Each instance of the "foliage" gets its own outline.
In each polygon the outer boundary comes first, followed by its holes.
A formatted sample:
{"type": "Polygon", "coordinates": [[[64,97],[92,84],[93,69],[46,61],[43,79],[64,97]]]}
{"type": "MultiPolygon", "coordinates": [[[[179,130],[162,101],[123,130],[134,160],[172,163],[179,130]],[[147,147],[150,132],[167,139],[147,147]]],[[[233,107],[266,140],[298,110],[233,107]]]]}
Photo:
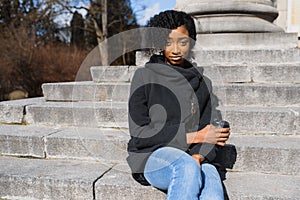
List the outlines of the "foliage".
{"type": "MultiPolygon", "coordinates": [[[[102,25],[102,7],[101,0],[90,0],[90,8],[86,11],[88,11],[86,18],[85,25],[86,47],[91,48],[96,46],[96,45],[104,40],[104,38],[108,38],[112,36],[121,32],[135,28],[139,28],[134,14],[131,9],[130,0],[115,0],[107,2],[107,9],[108,11],[107,16],[108,20],[107,27],[108,31],[107,35],[103,35],[103,30],[101,29],[102,25]]],[[[135,53],[134,52],[125,54],[116,60],[111,64],[116,65],[122,65],[131,64],[131,65],[135,63],[135,53]]],[[[132,41],[126,41],[121,48],[125,48],[132,41]]]]}
{"type": "Polygon", "coordinates": [[[18,89],[21,89],[29,92],[29,97],[42,96],[41,86],[43,83],[50,82],[73,81],[82,61],[87,56],[87,51],[80,50],[76,47],[70,47],[59,43],[49,42],[45,45],[36,45],[34,38],[28,39],[27,29],[23,27],[19,27],[15,28],[6,29],[5,34],[0,34],[0,42],[3,46],[0,50],[1,67],[0,82],[0,99],[3,100],[7,99],[8,93],[18,89]]]}
{"type": "MultiPolygon", "coordinates": [[[[0,68],[1,72],[0,77],[0,100],[6,100],[9,93],[17,89],[28,91],[29,97],[42,96],[41,84],[46,82],[69,81],[74,81],[77,71],[90,50],[97,46],[96,28],[102,27],[101,21],[102,13],[100,0],[89,0],[90,7],[80,8],[76,6],[79,1],[49,0],[0,0],[0,43],[2,48],[0,48],[0,68]],[[59,16],[70,13],[74,15],[72,27],[67,27],[55,23],[55,19],[59,16]],[[59,38],[60,34],[64,30],[72,31],[71,44],[67,43],[59,38]],[[88,16],[81,16],[77,11],[81,9],[87,9],[88,16]],[[96,22],[96,27],[92,21],[96,22]]],[[[113,0],[108,2],[108,37],[128,29],[137,27],[135,17],[131,9],[129,0],[113,0]]],[[[129,54],[114,62],[114,64],[134,64],[134,54],[129,54]]],[[[125,44],[122,48],[126,48],[125,44]]]]}
{"type": "Polygon", "coordinates": [[[80,14],[76,11],[73,15],[73,17],[71,21],[71,44],[74,45],[75,45],[80,48],[84,48],[85,44],[84,40],[84,20],[81,14],[80,14]]]}

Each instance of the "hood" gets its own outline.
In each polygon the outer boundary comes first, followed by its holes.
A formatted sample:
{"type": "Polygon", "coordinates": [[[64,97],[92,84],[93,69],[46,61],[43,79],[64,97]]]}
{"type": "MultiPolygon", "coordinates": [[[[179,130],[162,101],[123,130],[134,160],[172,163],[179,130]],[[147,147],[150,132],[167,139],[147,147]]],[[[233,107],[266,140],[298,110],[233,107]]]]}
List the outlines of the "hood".
{"type": "Polygon", "coordinates": [[[202,76],[202,71],[191,63],[187,61],[186,60],[183,67],[179,66],[169,65],[165,64],[164,60],[164,56],[156,55],[152,55],[149,61],[149,62],[146,63],[145,68],[149,69],[157,73],[174,82],[180,82],[180,80],[184,77],[190,84],[194,90],[197,90],[203,77],[202,76]],[[182,76],[178,75],[179,72],[182,76]]]}

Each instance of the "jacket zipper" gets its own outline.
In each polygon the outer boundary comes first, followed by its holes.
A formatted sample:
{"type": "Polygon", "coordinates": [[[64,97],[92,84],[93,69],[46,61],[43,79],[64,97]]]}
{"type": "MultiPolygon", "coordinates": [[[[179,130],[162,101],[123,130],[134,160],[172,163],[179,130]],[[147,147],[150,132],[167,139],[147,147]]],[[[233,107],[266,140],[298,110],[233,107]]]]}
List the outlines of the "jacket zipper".
{"type": "Polygon", "coordinates": [[[191,114],[194,115],[195,113],[195,107],[194,109],[195,105],[194,99],[192,96],[191,103],[191,114]]]}

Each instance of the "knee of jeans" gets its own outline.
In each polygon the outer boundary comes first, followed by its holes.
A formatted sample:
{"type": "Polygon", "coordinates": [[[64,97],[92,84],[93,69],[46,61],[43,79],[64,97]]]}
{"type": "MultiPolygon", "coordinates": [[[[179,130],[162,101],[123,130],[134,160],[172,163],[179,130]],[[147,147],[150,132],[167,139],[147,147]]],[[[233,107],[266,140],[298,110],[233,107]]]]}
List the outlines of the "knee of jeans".
{"type": "Polygon", "coordinates": [[[217,170],[214,165],[206,163],[204,164],[202,164],[201,168],[204,173],[207,174],[211,174],[209,175],[218,179],[220,178],[219,175],[218,171],[217,170]]]}
{"type": "Polygon", "coordinates": [[[206,163],[202,164],[202,170],[214,172],[217,172],[217,170],[214,165],[206,163]]]}
{"type": "Polygon", "coordinates": [[[177,167],[181,168],[179,169],[184,177],[185,175],[186,177],[187,178],[194,178],[198,179],[200,175],[200,169],[197,163],[192,157],[188,156],[179,161],[182,163],[177,167]]]}

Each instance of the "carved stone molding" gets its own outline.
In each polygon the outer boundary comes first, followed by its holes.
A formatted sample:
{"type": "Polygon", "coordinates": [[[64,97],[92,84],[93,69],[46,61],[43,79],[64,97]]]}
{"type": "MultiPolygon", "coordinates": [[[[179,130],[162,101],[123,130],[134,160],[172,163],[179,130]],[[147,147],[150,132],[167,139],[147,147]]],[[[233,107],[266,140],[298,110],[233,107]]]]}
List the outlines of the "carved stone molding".
{"type": "Polygon", "coordinates": [[[175,9],[184,11],[192,15],[197,21],[197,27],[198,33],[239,33],[243,32],[250,33],[279,32],[283,32],[283,29],[272,23],[278,17],[278,13],[271,0],[202,0],[177,0],[176,4],[175,9]]]}

